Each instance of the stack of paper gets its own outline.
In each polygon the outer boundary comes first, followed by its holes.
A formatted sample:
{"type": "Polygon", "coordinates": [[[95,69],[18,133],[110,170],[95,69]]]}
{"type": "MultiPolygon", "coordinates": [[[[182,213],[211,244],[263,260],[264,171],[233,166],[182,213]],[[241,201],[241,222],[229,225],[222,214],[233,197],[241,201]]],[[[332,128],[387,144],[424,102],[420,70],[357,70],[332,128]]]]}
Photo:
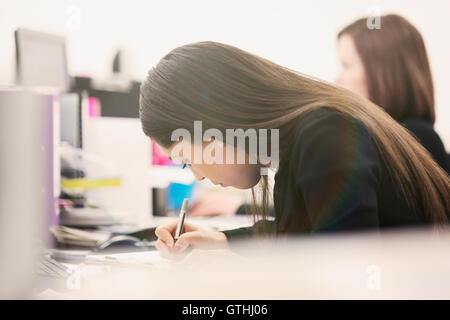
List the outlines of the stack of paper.
{"type": "Polygon", "coordinates": [[[96,231],[89,231],[72,228],[61,226],[51,226],[50,229],[52,233],[55,237],[59,243],[82,246],[90,247],[94,247],[106,241],[110,238],[111,234],[110,232],[96,231]]]}
{"type": "Polygon", "coordinates": [[[66,226],[74,227],[75,226],[88,227],[107,226],[114,225],[118,223],[107,211],[100,208],[92,208],[86,207],[84,208],[66,208],[61,212],[60,217],[60,224],[66,226]]]}

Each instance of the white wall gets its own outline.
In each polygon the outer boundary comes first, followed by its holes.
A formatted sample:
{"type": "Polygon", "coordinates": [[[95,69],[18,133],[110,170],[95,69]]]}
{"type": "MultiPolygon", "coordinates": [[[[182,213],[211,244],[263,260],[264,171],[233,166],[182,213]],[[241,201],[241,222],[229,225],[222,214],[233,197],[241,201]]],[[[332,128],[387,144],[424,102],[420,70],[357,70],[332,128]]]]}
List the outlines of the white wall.
{"type": "Polygon", "coordinates": [[[421,0],[372,0],[248,1],[229,0],[225,1],[199,0],[182,1],[168,0],[153,1],[133,0],[41,0],[37,1],[23,0],[0,0],[0,84],[12,84],[14,77],[14,45],[13,32],[16,27],[23,26],[67,35],[69,67],[72,74],[102,76],[108,76],[114,50],[121,46],[129,50],[133,62],[132,69],[136,79],[143,79],[148,69],[152,66],[166,53],[175,47],[186,43],[204,40],[213,40],[235,45],[294,69],[331,81],[339,69],[335,49],[335,38],[338,30],[356,18],[368,14],[371,6],[377,5],[383,14],[394,12],[404,15],[416,25],[424,36],[432,65],[436,88],[437,108],[437,129],[441,134],[448,149],[450,149],[450,47],[449,39],[450,0],[425,1],[421,0]]]}

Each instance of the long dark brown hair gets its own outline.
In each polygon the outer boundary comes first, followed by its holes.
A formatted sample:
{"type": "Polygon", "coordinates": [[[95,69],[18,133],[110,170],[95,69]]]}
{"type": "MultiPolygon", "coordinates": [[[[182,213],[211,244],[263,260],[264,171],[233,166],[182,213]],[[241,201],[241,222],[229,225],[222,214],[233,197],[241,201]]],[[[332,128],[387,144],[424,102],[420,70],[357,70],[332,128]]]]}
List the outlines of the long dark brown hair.
{"type": "MultiPolygon", "coordinates": [[[[323,107],[330,108],[360,121],[366,127],[391,175],[414,207],[424,212],[426,220],[436,225],[447,225],[447,215],[450,205],[450,185],[448,176],[434,161],[421,145],[400,125],[382,109],[369,101],[349,91],[304,75],[232,46],[214,42],[199,42],[178,47],[162,58],[158,64],[149,71],[146,81],[142,84],[140,102],[140,116],[144,133],[166,148],[172,146],[171,134],[175,129],[184,128],[194,135],[194,120],[202,120],[203,130],[214,128],[218,129],[225,135],[227,128],[279,129],[279,151],[281,160],[290,151],[293,133],[299,120],[311,111],[323,107]]],[[[268,194],[267,177],[265,175],[262,182],[263,209],[260,214],[266,215],[268,194]]]]}
{"type": "Polygon", "coordinates": [[[368,29],[367,24],[367,18],[359,19],[346,27],[338,33],[338,38],[347,35],[353,39],[355,46],[364,66],[369,96],[369,100],[382,107],[395,119],[400,122],[409,118],[422,119],[434,125],[435,119],[434,94],[432,76],[424,42],[420,32],[409,22],[404,18],[398,15],[391,14],[379,17],[381,24],[379,29],[368,29]]]}

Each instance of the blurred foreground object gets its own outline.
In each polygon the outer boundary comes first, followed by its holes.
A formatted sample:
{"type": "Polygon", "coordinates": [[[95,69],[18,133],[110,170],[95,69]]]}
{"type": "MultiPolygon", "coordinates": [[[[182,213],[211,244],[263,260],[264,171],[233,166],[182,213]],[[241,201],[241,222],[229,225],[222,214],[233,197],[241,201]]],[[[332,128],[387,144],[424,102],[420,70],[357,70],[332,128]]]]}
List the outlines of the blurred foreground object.
{"type": "Polygon", "coordinates": [[[70,299],[77,298],[94,299],[201,299],[450,299],[450,257],[449,253],[450,235],[444,234],[439,236],[428,230],[411,230],[406,232],[394,232],[381,234],[344,234],[279,240],[275,242],[262,241],[232,245],[234,251],[220,250],[194,250],[180,262],[166,263],[162,265],[156,261],[155,253],[139,253],[139,260],[145,261],[144,256],[148,255],[154,262],[138,268],[114,268],[109,272],[98,275],[79,291],[56,297],[70,299]]]}
{"type": "Polygon", "coordinates": [[[59,144],[58,109],[58,102],[56,96],[52,94],[50,90],[42,88],[37,89],[14,87],[12,88],[0,88],[0,222],[0,298],[23,298],[27,296],[32,285],[34,264],[39,245],[44,246],[47,240],[44,231],[56,216],[56,200],[59,195],[59,156],[56,149],[59,144]]]}

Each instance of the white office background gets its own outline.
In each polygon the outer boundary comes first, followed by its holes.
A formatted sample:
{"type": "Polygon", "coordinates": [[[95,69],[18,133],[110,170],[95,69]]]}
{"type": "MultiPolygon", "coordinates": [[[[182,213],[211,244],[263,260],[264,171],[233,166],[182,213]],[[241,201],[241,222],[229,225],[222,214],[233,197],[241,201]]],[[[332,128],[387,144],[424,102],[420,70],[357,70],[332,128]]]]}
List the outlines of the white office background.
{"type": "Polygon", "coordinates": [[[327,80],[333,80],[339,69],[336,51],[336,34],[343,27],[357,18],[379,10],[383,13],[397,13],[403,15],[415,24],[424,36],[430,58],[436,87],[437,119],[436,127],[445,142],[447,150],[450,150],[450,45],[449,40],[450,0],[385,0],[381,1],[359,0],[250,1],[236,0],[219,1],[207,0],[176,1],[172,0],[35,0],[0,0],[0,85],[14,83],[14,30],[21,26],[65,35],[67,40],[70,74],[75,75],[87,75],[95,77],[107,77],[110,73],[114,51],[122,46],[130,53],[132,75],[138,80],[143,80],[147,71],[166,53],[178,45],[204,40],[212,40],[234,45],[294,69],[327,80]]]}

